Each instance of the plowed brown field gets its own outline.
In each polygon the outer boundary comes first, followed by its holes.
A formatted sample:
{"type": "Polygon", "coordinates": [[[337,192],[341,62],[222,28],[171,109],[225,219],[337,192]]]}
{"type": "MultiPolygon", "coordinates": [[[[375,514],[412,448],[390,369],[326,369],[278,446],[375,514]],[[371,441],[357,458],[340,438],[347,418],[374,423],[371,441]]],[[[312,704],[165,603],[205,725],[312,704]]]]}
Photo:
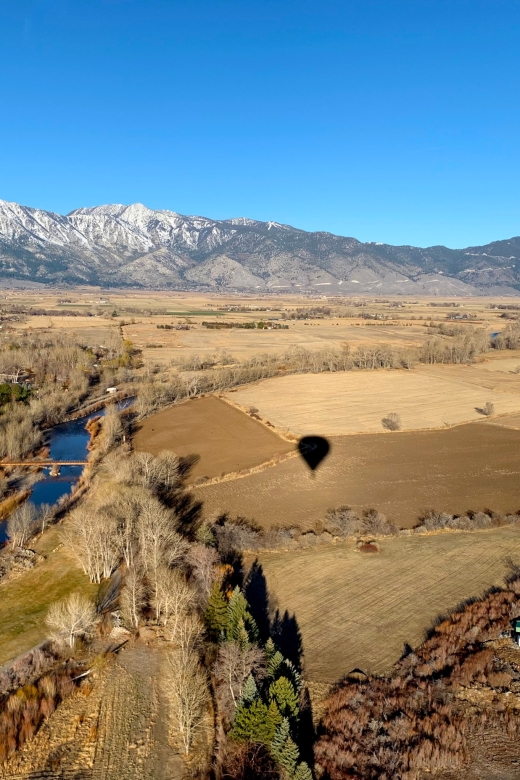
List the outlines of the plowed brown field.
{"type": "Polygon", "coordinates": [[[223,512],[251,517],[264,526],[295,525],[308,528],[324,517],[327,509],[348,503],[358,510],[375,507],[402,527],[412,527],[421,512],[429,508],[460,514],[470,509],[481,510],[488,508],[504,512],[515,512],[520,509],[520,431],[481,422],[441,430],[335,437],[331,437],[331,453],[313,477],[300,457],[292,458],[259,473],[197,489],[197,496],[203,503],[207,515],[223,512]]]}
{"type": "Polygon", "coordinates": [[[233,472],[257,466],[271,459],[274,455],[288,452],[294,449],[294,444],[286,441],[255,420],[214,396],[210,396],[166,409],[145,419],[134,437],[134,449],[151,453],[155,455],[164,450],[171,450],[184,457],[196,454],[200,458],[189,475],[192,479],[202,476],[215,477],[223,473],[233,472]]]}

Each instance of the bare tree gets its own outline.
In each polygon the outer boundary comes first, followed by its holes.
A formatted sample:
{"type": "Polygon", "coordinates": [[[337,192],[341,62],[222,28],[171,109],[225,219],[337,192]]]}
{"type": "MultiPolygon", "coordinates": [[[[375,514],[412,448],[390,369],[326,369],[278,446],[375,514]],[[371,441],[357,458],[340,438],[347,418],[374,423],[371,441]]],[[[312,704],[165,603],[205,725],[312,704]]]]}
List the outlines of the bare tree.
{"type": "Polygon", "coordinates": [[[146,590],[143,581],[143,573],[138,567],[134,566],[127,570],[124,585],[121,591],[120,600],[120,604],[121,610],[125,624],[133,628],[138,628],[140,622],[142,611],[146,601],[146,590]]]}
{"type": "Polygon", "coordinates": [[[483,415],[488,416],[493,416],[495,412],[495,408],[493,403],[488,401],[480,410],[483,415]]]}
{"type": "Polygon", "coordinates": [[[69,516],[68,521],[61,534],[63,540],[71,549],[85,572],[93,583],[99,583],[104,579],[110,577],[121,561],[122,553],[121,539],[116,519],[109,513],[103,512],[94,506],[86,505],[77,509],[69,516]]]}
{"type": "Polygon", "coordinates": [[[396,431],[401,430],[401,419],[399,414],[395,413],[391,413],[386,417],[384,417],[381,421],[383,427],[388,430],[392,431],[396,431]]]}
{"type": "Polygon", "coordinates": [[[123,427],[121,421],[121,417],[116,404],[110,404],[106,409],[102,424],[101,440],[100,444],[103,452],[108,452],[120,443],[123,438],[123,427]]]}
{"type": "Polygon", "coordinates": [[[35,525],[38,514],[36,508],[32,502],[26,502],[14,510],[9,517],[7,525],[7,534],[14,547],[24,547],[35,531],[35,525]]]}
{"type": "Polygon", "coordinates": [[[219,698],[221,706],[230,720],[242,695],[244,682],[253,671],[256,676],[261,676],[265,666],[265,654],[256,644],[243,648],[237,643],[229,642],[220,646],[214,669],[214,673],[219,692],[219,698]]]}
{"type": "Polygon", "coordinates": [[[194,597],[194,593],[187,583],[183,574],[176,570],[165,567],[160,570],[155,591],[152,598],[152,605],[155,609],[157,621],[168,627],[174,637],[177,632],[177,628],[181,619],[185,616],[194,597]]]}
{"type": "Polygon", "coordinates": [[[46,526],[52,519],[54,515],[54,510],[51,504],[46,503],[42,503],[38,508],[37,512],[38,516],[39,523],[41,524],[41,533],[43,534],[46,526]]]}
{"type": "Polygon", "coordinates": [[[204,609],[211,590],[212,585],[215,579],[218,575],[216,568],[219,561],[219,557],[215,549],[202,544],[192,544],[186,556],[186,560],[191,569],[192,580],[196,587],[198,594],[198,600],[200,608],[204,609]]]}
{"type": "Polygon", "coordinates": [[[205,709],[209,700],[209,691],[207,677],[200,665],[197,655],[192,653],[186,653],[179,649],[170,651],[167,656],[165,682],[170,704],[170,712],[173,731],[185,756],[189,753],[195,737],[201,726],[205,709]]]}
{"type": "Polygon", "coordinates": [[[99,619],[92,601],[80,593],[73,593],[61,601],[52,603],[46,616],[46,624],[51,630],[51,638],[60,643],[66,643],[72,649],[78,638],[87,638],[91,635],[94,628],[99,619]]]}
{"type": "Polygon", "coordinates": [[[152,597],[156,602],[156,618],[159,622],[160,612],[157,606],[157,596],[160,586],[160,575],[165,566],[173,566],[183,558],[188,548],[188,543],[174,530],[172,513],[167,510],[157,499],[151,497],[144,501],[139,519],[139,546],[146,573],[152,592],[152,597]]]}
{"type": "Polygon", "coordinates": [[[187,654],[193,654],[199,649],[204,632],[204,628],[201,621],[197,615],[186,613],[180,616],[175,623],[170,625],[171,631],[169,637],[170,641],[175,644],[178,649],[187,654]]]}

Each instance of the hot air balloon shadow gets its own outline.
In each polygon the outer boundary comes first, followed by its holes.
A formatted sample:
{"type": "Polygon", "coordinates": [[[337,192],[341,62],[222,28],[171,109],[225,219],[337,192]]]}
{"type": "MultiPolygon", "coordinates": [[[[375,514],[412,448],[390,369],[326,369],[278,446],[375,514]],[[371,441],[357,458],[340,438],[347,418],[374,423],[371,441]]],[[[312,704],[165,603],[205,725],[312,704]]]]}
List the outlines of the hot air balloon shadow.
{"type": "Polygon", "coordinates": [[[298,449],[300,454],[307,464],[311,472],[311,476],[315,476],[314,472],[330,452],[330,445],[326,438],[318,436],[304,436],[298,443],[298,449]]]}

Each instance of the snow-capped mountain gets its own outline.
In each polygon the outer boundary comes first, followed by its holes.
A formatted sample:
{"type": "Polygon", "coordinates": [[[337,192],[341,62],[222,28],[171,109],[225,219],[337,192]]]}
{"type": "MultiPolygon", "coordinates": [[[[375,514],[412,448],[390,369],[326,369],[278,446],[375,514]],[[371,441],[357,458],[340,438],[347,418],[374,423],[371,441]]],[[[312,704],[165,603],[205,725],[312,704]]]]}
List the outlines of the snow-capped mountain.
{"type": "Polygon", "coordinates": [[[520,289],[520,238],[495,242],[486,246],[455,250],[440,246],[427,248],[367,243],[323,232],[308,232],[275,222],[261,222],[242,217],[222,220],[183,215],[164,210],[152,210],[140,204],[103,206],[77,209],[65,216],[0,200],[0,277],[50,284],[96,284],[105,286],[208,290],[345,293],[470,295],[475,294],[517,294],[520,289]]]}

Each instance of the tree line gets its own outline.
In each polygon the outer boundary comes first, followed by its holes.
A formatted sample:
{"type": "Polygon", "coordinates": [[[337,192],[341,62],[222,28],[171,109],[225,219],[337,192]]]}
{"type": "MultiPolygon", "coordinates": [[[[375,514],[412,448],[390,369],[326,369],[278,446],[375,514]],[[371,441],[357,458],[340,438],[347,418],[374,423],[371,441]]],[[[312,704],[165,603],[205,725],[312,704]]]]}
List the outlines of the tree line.
{"type": "MultiPolygon", "coordinates": [[[[144,626],[157,626],[168,645],[163,673],[170,706],[171,730],[178,748],[187,758],[200,748],[211,701],[217,713],[214,760],[216,777],[252,777],[257,770],[275,777],[281,773],[296,780],[311,780],[312,773],[301,753],[300,713],[305,697],[298,666],[282,652],[268,626],[258,626],[246,596],[247,582],[241,583],[235,563],[237,551],[218,543],[214,535],[201,523],[199,508],[183,489],[187,464],[168,451],[155,458],[145,453],[128,453],[117,447],[100,462],[92,488],[63,524],[61,535],[92,583],[104,583],[117,572],[122,577],[117,612],[125,628],[136,633],[144,626]]],[[[74,594],[52,605],[46,618],[51,639],[72,651],[78,641],[87,642],[95,636],[102,618],[94,604],[80,594],[74,594]]]]}

